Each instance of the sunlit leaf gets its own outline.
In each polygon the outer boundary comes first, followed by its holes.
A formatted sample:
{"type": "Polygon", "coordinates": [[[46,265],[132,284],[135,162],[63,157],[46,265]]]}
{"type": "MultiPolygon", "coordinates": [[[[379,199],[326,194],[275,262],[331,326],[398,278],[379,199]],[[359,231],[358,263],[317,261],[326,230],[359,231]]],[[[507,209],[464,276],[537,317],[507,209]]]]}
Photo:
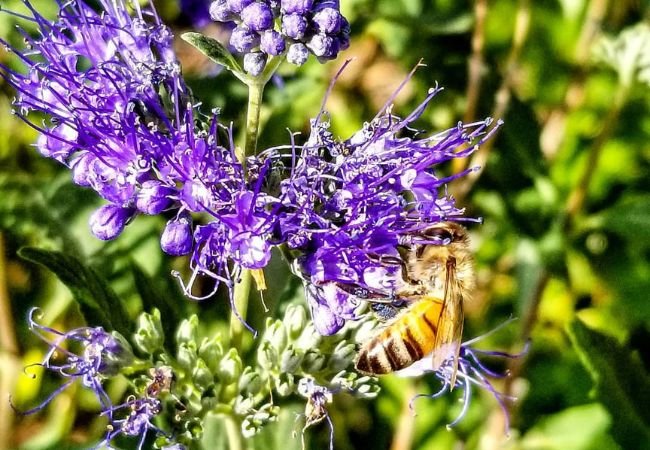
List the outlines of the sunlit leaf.
{"type": "Polygon", "coordinates": [[[78,258],[59,252],[28,247],[24,247],[18,252],[22,258],[41,265],[53,272],[58,278],[63,283],[69,288],[82,313],[88,322],[95,326],[101,326],[108,330],[115,330],[125,336],[129,336],[131,328],[127,314],[121,301],[109,285],[105,278],[96,271],[85,265],[78,258]]]}
{"type": "Polygon", "coordinates": [[[626,197],[610,208],[603,212],[601,216],[603,227],[607,230],[615,232],[625,239],[633,241],[635,246],[641,246],[645,247],[650,246],[650,196],[644,195],[630,197],[626,197]]]}
{"type": "MultiPolygon", "coordinates": [[[[611,434],[619,444],[625,448],[634,449],[648,448],[650,444],[650,378],[638,356],[621,346],[615,339],[597,332],[589,328],[577,318],[569,325],[568,330],[574,346],[583,364],[589,372],[594,382],[592,395],[602,403],[609,412],[612,418],[611,434]]],[[[584,421],[582,427],[589,422],[584,421]]]]}
{"type": "Polygon", "coordinates": [[[199,33],[191,32],[183,34],[181,37],[187,42],[199,50],[214,62],[222,66],[236,74],[243,74],[243,71],[239,64],[229,51],[219,41],[199,33]]]}
{"type": "Polygon", "coordinates": [[[576,450],[614,450],[619,448],[606,433],[611,424],[611,419],[607,411],[599,404],[595,403],[566,409],[558,413],[544,418],[523,436],[521,440],[521,449],[526,450],[563,450],[567,449],[576,450]]]}

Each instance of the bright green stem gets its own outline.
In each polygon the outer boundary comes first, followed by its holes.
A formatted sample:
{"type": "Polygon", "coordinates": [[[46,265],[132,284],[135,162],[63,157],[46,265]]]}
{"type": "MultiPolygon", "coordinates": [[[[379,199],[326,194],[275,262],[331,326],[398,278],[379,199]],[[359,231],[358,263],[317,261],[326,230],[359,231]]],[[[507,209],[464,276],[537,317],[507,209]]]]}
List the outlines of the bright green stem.
{"type": "Polygon", "coordinates": [[[262,74],[256,77],[252,77],[244,75],[237,77],[247,85],[249,90],[248,97],[245,142],[243,147],[244,151],[239,156],[240,162],[245,165],[245,158],[256,154],[257,148],[257,142],[259,134],[260,122],[260,114],[264,89],[266,85],[285,58],[271,58],[268,62],[262,74]]]}
{"type": "MultiPolygon", "coordinates": [[[[256,154],[260,125],[260,114],[264,89],[284,58],[272,58],[263,72],[259,77],[240,78],[249,88],[246,123],[246,131],[243,152],[238,155],[239,160],[245,170],[246,164],[246,158],[256,154]]],[[[251,272],[247,269],[242,269],[241,278],[234,288],[234,309],[231,315],[230,324],[231,347],[241,349],[242,338],[245,328],[243,322],[246,318],[251,287],[251,272]]]]}
{"type": "Polygon", "coordinates": [[[246,447],[244,441],[243,437],[241,433],[241,425],[239,421],[235,416],[231,415],[225,415],[224,418],[226,433],[228,441],[228,450],[245,450],[246,447]]]}
{"type": "Polygon", "coordinates": [[[241,350],[243,334],[246,330],[243,322],[246,318],[248,306],[248,301],[250,294],[252,277],[250,269],[242,269],[239,282],[234,285],[234,308],[230,320],[230,347],[241,350]]]}
{"type": "MultiPolygon", "coordinates": [[[[244,146],[244,152],[238,155],[240,162],[245,170],[246,164],[246,158],[255,154],[256,150],[260,124],[259,121],[263,93],[266,80],[260,79],[249,79],[246,83],[249,88],[249,94],[246,125],[246,130],[244,146]]],[[[245,328],[243,321],[245,322],[248,308],[248,303],[251,287],[251,273],[249,269],[242,268],[240,279],[234,286],[234,302],[230,320],[230,343],[231,347],[241,350],[242,338],[245,328]]]]}
{"type": "Polygon", "coordinates": [[[258,136],[260,123],[259,123],[263,92],[264,92],[265,82],[261,80],[255,80],[248,83],[249,91],[246,124],[246,134],[243,159],[256,154],[258,136]]]}

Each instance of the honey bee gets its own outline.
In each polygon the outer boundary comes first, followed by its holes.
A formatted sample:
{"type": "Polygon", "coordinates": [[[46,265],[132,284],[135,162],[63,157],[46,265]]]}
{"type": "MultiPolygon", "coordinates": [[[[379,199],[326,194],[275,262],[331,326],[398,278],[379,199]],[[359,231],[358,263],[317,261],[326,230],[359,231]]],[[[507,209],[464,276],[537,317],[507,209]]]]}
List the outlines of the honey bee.
{"type": "Polygon", "coordinates": [[[453,373],[450,386],[454,387],[463,328],[463,304],[474,287],[473,257],[469,249],[469,239],[465,228],[455,222],[442,222],[425,229],[416,236],[403,257],[404,285],[397,289],[392,300],[408,305],[401,309],[395,308],[394,320],[361,347],[354,365],[358,371],[371,375],[386,374],[399,371],[432,354],[432,369],[437,370],[448,358],[453,357],[453,373]]]}

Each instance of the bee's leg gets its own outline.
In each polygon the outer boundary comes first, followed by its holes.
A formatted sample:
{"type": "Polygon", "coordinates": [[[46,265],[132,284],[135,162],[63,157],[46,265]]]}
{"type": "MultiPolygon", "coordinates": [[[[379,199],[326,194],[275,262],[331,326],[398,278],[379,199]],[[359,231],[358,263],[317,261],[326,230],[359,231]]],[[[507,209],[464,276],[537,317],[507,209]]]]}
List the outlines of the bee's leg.
{"type": "Polygon", "coordinates": [[[410,278],[408,274],[408,269],[405,261],[403,257],[390,256],[386,255],[374,254],[368,254],[368,258],[373,261],[378,263],[384,266],[400,266],[403,282],[410,283],[414,282],[410,278]]]}
{"type": "Polygon", "coordinates": [[[395,298],[398,299],[413,299],[418,298],[427,293],[427,287],[420,283],[410,282],[400,286],[395,298]]]}

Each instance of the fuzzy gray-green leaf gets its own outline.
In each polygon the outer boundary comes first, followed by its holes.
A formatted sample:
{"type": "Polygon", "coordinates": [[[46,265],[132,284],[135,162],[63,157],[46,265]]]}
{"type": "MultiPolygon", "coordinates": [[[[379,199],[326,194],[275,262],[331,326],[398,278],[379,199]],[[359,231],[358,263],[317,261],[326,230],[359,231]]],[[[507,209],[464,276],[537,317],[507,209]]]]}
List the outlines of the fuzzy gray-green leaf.
{"type": "Polygon", "coordinates": [[[189,32],[183,34],[181,37],[187,42],[199,50],[214,62],[222,66],[236,74],[244,74],[242,69],[239,64],[233,56],[221,43],[214,39],[196,32],[189,32]]]}

